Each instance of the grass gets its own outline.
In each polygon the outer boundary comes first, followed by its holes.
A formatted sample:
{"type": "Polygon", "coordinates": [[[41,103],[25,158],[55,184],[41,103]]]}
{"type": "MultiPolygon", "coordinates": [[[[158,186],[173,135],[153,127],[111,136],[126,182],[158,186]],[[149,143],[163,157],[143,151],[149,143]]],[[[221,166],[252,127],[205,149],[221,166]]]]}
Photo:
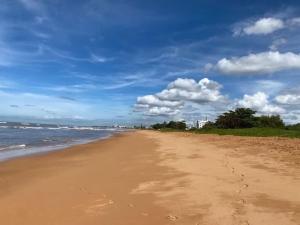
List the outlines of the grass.
{"type": "Polygon", "coordinates": [[[228,135],[243,136],[267,137],[275,136],[276,137],[285,137],[296,138],[300,138],[300,131],[296,130],[292,130],[273,128],[245,128],[243,129],[206,129],[196,130],[195,133],[210,134],[228,135]]]}
{"type": "MultiPolygon", "coordinates": [[[[214,134],[225,135],[244,136],[265,137],[283,137],[296,138],[300,138],[300,130],[281,129],[275,128],[246,128],[242,129],[201,129],[189,131],[186,132],[190,132],[202,134],[214,134]]],[[[166,132],[177,131],[179,130],[169,129],[162,129],[161,131],[166,132]]]]}

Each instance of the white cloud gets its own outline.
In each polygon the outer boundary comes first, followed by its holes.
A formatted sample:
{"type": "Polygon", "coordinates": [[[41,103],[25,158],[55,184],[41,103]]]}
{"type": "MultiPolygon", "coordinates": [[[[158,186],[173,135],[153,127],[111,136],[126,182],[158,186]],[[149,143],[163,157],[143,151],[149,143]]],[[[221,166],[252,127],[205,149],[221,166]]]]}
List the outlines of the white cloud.
{"type": "Polygon", "coordinates": [[[179,109],[175,109],[166,107],[154,107],[150,108],[146,114],[146,115],[153,116],[172,116],[176,115],[180,113],[180,110],[179,109]]]}
{"type": "Polygon", "coordinates": [[[183,103],[182,101],[177,101],[161,100],[158,96],[154,95],[145,95],[147,96],[138,97],[137,100],[138,104],[143,105],[148,105],[149,107],[156,106],[163,107],[161,106],[172,107],[178,107],[184,104],[183,103]]]}
{"type": "Polygon", "coordinates": [[[300,69],[300,54],[296,54],[291,52],[281,53],[277,51],[270,51],[268,52],[263,52],[255,54],[250,54],[246,56],[239,57],[235,57],[230,59],[224,58],[218,61],[217,65],[214,67],[222,73],[227,74],[258,74],[278,72],[278,71],[292,69],[300,69]]]}
{"type": "Polygon", "coordinates": [[[285,95],[280,95],[276,96],[275,100],[279,103],[282,104],[295,105],[299,105],[300,103],[300,95],[298,94],[283,94],[285,95]]]}
{"type": "Polygon", "coordinates": [[[278,39],[277,39],[273,41],[270,47],[269,47],[271,51],[275,51],[277,50],[279,46],[284,45],[286,43],[286,39],[282,38],[278,39]]]}
{"type": "Polygon", "coordinates": [[[179,78],[169,84],[166,89],[165,89],[160,92],[153,95],[148,95],[137,98],[137,103],[134,108],[139,111],[143,111],[147,115],[173,115],[178,114],[183,107],[186,102],[193,102],[197,104],[202,104],[220,102],[224,101],[225,97],[220,93],[221,85],[214,81],[210,80],[206,78],[202,79],[198,82],[192,79],[185,79],[179,78]]]}
{"type": "Polygon", "coordinates": [[[252,20],[244,21],[239,23],[234,26],[233,32],[234,36],[247,35],[267,35],[275,32],[279,30],[286,29],[297,28],[300,24],[300,17],[289,18],[283,19],[272,17],[269,17],[265,18],[260,18],[254,21],[252,20]]]}
{"type": "Polygon", "coordinates": [[[244,28],[243,31],[246,32],[244,33],[249,35],[254,34],[268,34],[272,33],[277,30],[284,28],[284,23],[281,19],[273,18],[264,18],[260,19],[253,24],[244,28]]]}
{"type": "Polygon", "coordinates": [[[200,103],[213,102],[220,100],[224,98],[220,93],[221,85],[214,81],[205,78],[201,80],[197,83],[194,79],[185,79],[179,78],[169,84],[167,88],[161,92],[157,94],[158,97],[165,100],[182,100],[200,103]]]}
{"type": "Polygon", "coordinates": [[[269,102],[268,97],[265,93],[261,92],[258,92],[253,95],[249,95],[245,94],[243,98],[243,99],[238,101],[238,105],[241,107],[250,108],[255,110],[259,112],[259,113],[278,114],[284,113],[285,111],[284,109],[278,106],[274,105],[269,102]]]}
{"type": "Polygon", "coordinates": [[[245,34],[246,35],[266,35],[272,33],[285,27],[284,21],[281,20],[281,19],[269,17],[270,18],[263,18],[259,19],[256,21],[251,23],[243,24],[242,27],[239,27],[234,30],[234,34],[237,35],[245,34]]]}

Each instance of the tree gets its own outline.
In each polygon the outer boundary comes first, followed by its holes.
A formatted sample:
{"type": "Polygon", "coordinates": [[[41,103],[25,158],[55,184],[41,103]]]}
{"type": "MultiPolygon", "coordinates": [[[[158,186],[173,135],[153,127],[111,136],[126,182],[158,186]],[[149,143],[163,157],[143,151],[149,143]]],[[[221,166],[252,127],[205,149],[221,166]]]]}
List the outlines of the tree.
{"type": "Polygon", "coordinates": [[[234,111],[230,110],[229,112],[224,113],[218,117],[215,123],[218,128],[222,128],[227,129],[232,128],[230,129],[237,128],[247,128],[254,127],[255,125],[256,120],[254,114],[257,113],[253,110],[249,108],[238,108],[234,111]]]}
{"type": "Polygon", "coordinates": [[[164,128],[164,124],[161,124],[157,123],[150,126],[153,127],[151,128],[158,130],[164,128]]]}
{"type": "Polygon", "coordinates": [[[283,121],[279,115],[265,116],[263,115],[257,118],[257,126],[259,127],[263,127],[280,128],[284,128],[285,125],[284,125],[283,121]]]}
{"type": "Polygon", "coordinates": [[[172,129],[185,130],[186,128],[186,123],[183,121],[170,121],[167,125],[166,127],[172,129]]]}

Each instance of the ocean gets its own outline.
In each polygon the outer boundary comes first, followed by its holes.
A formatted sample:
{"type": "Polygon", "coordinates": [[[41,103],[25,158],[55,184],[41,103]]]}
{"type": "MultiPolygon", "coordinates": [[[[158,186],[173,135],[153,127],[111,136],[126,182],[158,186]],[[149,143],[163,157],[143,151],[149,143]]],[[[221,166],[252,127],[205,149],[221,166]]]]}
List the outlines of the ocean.
{"type": "Polygon", "coordinates": [[[62,149],[73,145],[87,143],[96,140],[107,138],[117,132],[122,132],[126,129],[94,126],[66,126],[46,124],[27,123],[9,122],[0,122],[0,161],[6,160],[12,158],[32,154],[62,149]]]}

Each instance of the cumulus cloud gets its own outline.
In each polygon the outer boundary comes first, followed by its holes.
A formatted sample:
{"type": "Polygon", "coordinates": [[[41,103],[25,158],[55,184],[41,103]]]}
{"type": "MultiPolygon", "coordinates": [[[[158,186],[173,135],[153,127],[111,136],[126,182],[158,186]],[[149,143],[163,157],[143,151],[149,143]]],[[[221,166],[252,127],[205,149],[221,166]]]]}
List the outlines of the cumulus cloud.
{"type": "Polygon", "coordinates": [[[288,18],[283,19],[279,18],[271,17],[266,17],[264,18],[260,18],[256,20],[244,21],[239,23],[234,26],[233,33],[234,36],[249,35],[267,35],[275,32],[279,30],[286,29],[295,28],[299,26],[300,24],[300,17],[288,18]]]}
{"type": "Polygon", "coordinates": [[[249,95],[245,94],[242,99],[238,101],[238,106],[248,108],[254,109],[260,113],[275,114],[280,114],[285,112],[286,111],[282,108],[278,106],[274,105],[269,102],[268,95],[262,92],[258,92],[253,95],[249,95]]]}
{"type": "Polygon", "coordinates": [[[146,114],[146,115],[155,116],[170,116],[177,115],[180,111],[179,109],[175,109],[167,107],[151,107],[153,108],[149,108],[149,110],[146,114]]]}
{"type": "Polygon", "coordinates": [[[220,93],[221,85],[214,81],[210,80],[206,78],[202,79],[198,82],[192,79],[185,79],[179,78],[167,85],[167,88],[158,93],[151,95],[142,96],[137,98],[137,102],[134,108],[138,111],[143,111],[147,115],[162,115],[164,116],[169,115],[169,116],[178,114],[185,104],[187,102],[192,102],[198,104],[203,104],[215,102],[220,102],[225,100],[225,97],[220,93]]]}
{"type": "Polygon", "coordinates": [[[300,94],[282,94],[284,95],[279,95],[275,97],[276,102],[280,103],[280,104],[297,105],[299,105],[300,103],[300,94]]]}
{"type": "Polygon", "coordinates": [[[268,34],[272,33],[277,30],[284,28],[284,23],[281,19],[273,18],[263,18],[258,20],[253,24],[244,28],[243,31],[246,32],[244,33],[249,35],[254,34],[268,34]]]}
{"type": "Polygon", "coordinates": [[[276,18],[268,17],[270,18],[261,18],[256,21],[249,23],[244,24],[241,26],[237,27],[234,31],[234,35],[243,35],[241,34],[250,35],[266,35],[272,33],[285,27],[285,24],[283,20],[276,18]]]}
{"type": "Polygon", "coordinates": [[[260,74],[277,72],[283,70],[296,69],[300,69],[300,54],[296,54],[291,52],[281,53],[277,51],[270,51],[268,52],[263,52],[255,54],[250,54],[246,56],[238,57],[234,57],[230,59],[224,58],[218,61],[215,67],[219,72],[226,74],[260,74]]]}
{"type": "Polygon", "coordinates": [[[205,78],[201,80],[197,83],[194,79],[185,79],[179,78],[174,81],[170,83],[166,89],[156,95],[161,99],[174,101],[179,99],[185,101],[189,101],[193,102],[200,103],[214,102],[222,99],[223,97],[220,92],[221,85],[214,81],[205,78]]]}
{"type": "Polygon", "coordinates": [[[160,99],[158,96],[154,95],[145,95],[147,96],[138,97],[137,100],[138,104],[143,105],[156,106],[160,107],[164,106],[169,107],[178,107],[182,105],[183,105],[183,103],[182,101],[178,101],[174,100],[173,101],[165,100],[160,99]]]}

